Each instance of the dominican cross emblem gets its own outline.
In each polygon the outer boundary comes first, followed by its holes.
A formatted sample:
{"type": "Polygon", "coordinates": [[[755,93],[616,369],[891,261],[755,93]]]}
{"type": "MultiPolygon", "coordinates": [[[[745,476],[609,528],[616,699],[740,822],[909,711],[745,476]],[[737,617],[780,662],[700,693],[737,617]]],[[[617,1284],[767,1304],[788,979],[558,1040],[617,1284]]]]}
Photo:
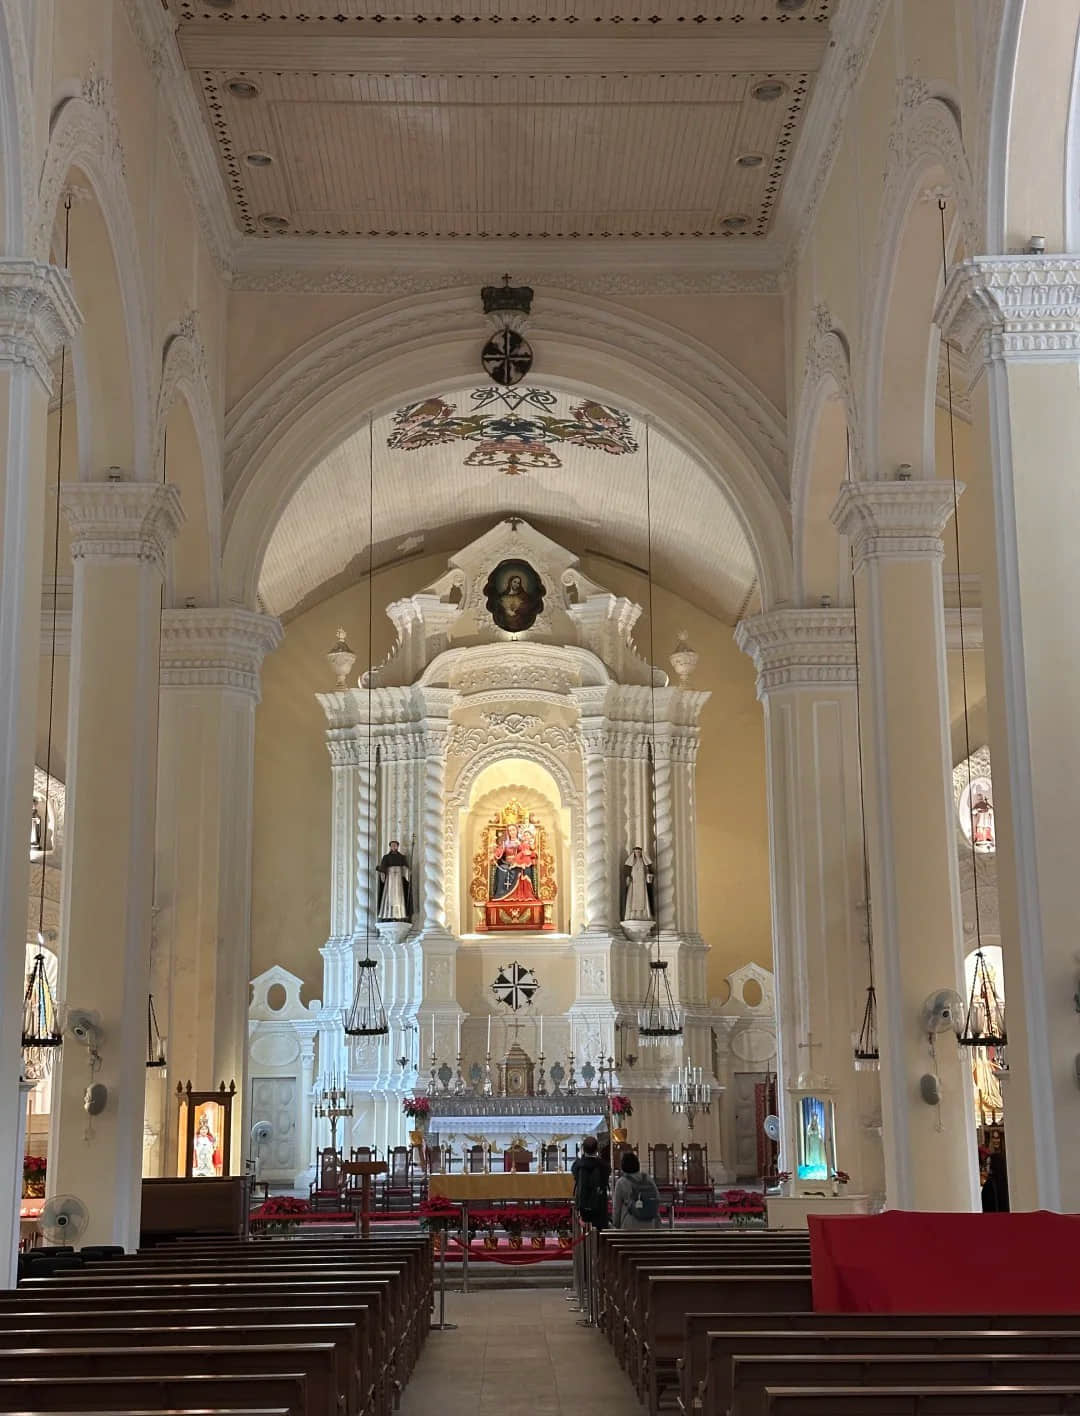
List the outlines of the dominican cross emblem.
{"type": "Polygon", "coordinates": [[[515,1011],[530,1006],[539,986],[537,978],[532,969],[515,962],[507,966],[500,966],[491,988],[497,1000],[515,1011]]]}

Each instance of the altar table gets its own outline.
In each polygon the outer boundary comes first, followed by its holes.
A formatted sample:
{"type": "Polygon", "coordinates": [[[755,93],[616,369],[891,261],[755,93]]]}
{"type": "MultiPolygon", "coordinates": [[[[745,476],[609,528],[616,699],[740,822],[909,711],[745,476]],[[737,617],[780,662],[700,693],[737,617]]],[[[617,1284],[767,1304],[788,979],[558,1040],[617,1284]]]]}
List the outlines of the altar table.
{"type": "Polygon", "coordinates": [[[522,1173],[483,1173],[456,1175],[434,1174],[429,1179],[429,1195],[458,1202],[470,1202],[484,1200],[569,1200],[573,1196],[574,1180],[570,1172],[522,1173]]]}

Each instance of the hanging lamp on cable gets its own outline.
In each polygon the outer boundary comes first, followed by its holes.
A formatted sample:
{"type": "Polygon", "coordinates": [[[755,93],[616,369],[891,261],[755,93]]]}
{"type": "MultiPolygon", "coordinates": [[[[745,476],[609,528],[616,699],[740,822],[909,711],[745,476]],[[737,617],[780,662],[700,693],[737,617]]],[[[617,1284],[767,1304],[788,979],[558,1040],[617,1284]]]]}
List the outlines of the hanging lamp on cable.
{"type": "Polygon", "coordinates": [[[862,738],[861,687],[854,554],[851,550],[852,624],[853,628],[859,787],[867,956],[867,976],[868,980],[862,1024],[854,1046],[854,1070],[859,1071],[877,1071],[880,1066],[880,1058],[876,991],[874,973],[872,916],[869,862],[866,823],[862,738]]]}
{"type": "MultiPolygon", "coordinates": [[[[371,957],[372,936],[375,931],[375,895],[369,888],[367,913],[364,921],[365,937],[365,957],[357,962],[358,971],[354,996],[344,1022],[344,1033],[350,1037],[381,1037],[389,1034],[389,1025],[378,980],[378,962],[371,957]]],[[[377,766],[373,753],[372,723],[374,678],[373,643],[373,567],[374,551],[373,528],[373,419],[369,419],[369,537],[368,616],[367,723],[367,751],[366,766],[371,786],[368,824],[368,861],[374,860],[374,836],[377,811],[377,766]]]]}
{"type": "MultiPolygon", "coordinates": [[[[971,857],[976,943],[973,972],[962,1029],[958,1037],[959,1045],[971,1048],[993,1047],[1000,1052],[1008,1043],[1003,999],[999,996],[982,947],[978,850],[975,831],[969,833],[971,857]]],[[[948,342],[944,341],[949,422],[954,544],[956,558],[960,656],[968,797],[970,801],[973,776],[967,674],[958,508],[959,492],[956,468],[956,445],[952,374],[952,351],[948,342]]],[[[939,198],[943,282],[949,280],[945,221],[946,201],[939,198]]],[[[1006,1066],[1003,1054],[994,1059],[1000,1069],[1006,1066]]]]}
{"type": "MultiPolygon", "coordinates": [[[[659,931],[661,872],[658,867],[655,874],[653,944],[654,953],[649,962],[649,978],[645,998],[638,1010],[638,1042],[644,1046],[656,1046],[669,1039],[682,1036],[683,1026],[681,1009],[674,1002],[668,975],[668,962],[661,958],[659,931]]],[[[650,751],[652,796],[653,854],[658,855],[657,827],[655,665],[654,639],[653,560],[651,511],[651,470],[649,426],[646,422],[644,435],[647,533],[647,575],[649,630],[650,711],[651,717],[650,751]]]]}
{"type": "MultiPolygon", "coordinates": [[[[54,718],[59,558],[60,499],[64,446],[64,411],[66,387],[66,345],[62,345],[60,353],[58,428],[55,488],[55,508],[49,687],[45,776],[45,829],[43,834],[38,909],[37,950],[26,982],[22,1029],[23,1070],[27,1080],[38,1081],[47,1075],[62,1043],[62,1031],[57,1004],[46,970],[44,915],[48,822],[52,781],[51,764],[54,718]]],[[[65,199],[64,268],[69,266],[71,193],[65,199]]]]}

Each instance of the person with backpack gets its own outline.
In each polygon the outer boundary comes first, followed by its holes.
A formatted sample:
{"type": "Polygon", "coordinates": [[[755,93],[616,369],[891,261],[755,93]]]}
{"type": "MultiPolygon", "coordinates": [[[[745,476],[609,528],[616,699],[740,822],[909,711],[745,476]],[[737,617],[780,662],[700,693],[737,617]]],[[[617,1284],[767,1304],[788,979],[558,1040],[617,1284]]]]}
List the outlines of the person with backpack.
{"type": "Polygon", "coordinates": [[[638,1156],[631,1151],[625,1151],[621,1160],[622,1174],[616,1183],[614,1191],[612,1221],[615,1228],[623,1230],[654,1229],[660,1226],[659,1210],[660,1198],[656,1184],[650,1175],[641,1171],[638,1156]]]}
{"type": "Polygon", "coordinates": [[[603,1229],[608,1224],[608,1185],[610,1170],[607,1161],[600,1156],[598,1142],[596,1136],[588,1136],[583,1141],[580,1154],[573,1163],[571,1170],[574,1180],[574,1203],[581,1220],[599,1229],[603,1229]]]}

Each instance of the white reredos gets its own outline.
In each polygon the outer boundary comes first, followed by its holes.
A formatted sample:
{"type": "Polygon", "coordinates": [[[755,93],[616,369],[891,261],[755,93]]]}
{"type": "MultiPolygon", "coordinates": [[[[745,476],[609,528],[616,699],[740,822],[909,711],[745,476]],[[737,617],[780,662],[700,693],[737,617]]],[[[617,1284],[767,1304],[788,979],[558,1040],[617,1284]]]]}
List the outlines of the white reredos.
{"type": "MultiPolygon", "coordinates": [[[[630,414],[627,433],[637,450],[614,453],[561,441],[548,445],[559,465],[530,469],[526,475],[507,475],[504,465],[466,465],[481,443],[459,439],[410,450],[388,447],[396,410],[390,410],[355,432],[314,468],[287,504],[268,543],[259,583],[260,600],[268,612],[289,618],[367,571],[369,550],[369,438],[374,450],[374,564],[377,569],[414,554],[450,551],[500,519],[517,514],[576,553],[601,555],[646,571],[651,553],[655,581],[728,622],[735,622],[754,595],[756,576],[753,552],[727,497],[707,469],[654,426],[649,429],[649,475],[646,479],[645,424],[630,414]]],[[[554,397],[544,416],[567,421],[589,397],[537,381],[528,386],[549,389],[554,397]]],[[[461,416],[471,414],[475,384],[433,392],[461,416]]],[[[493,418],[500,413],[497,405],[485,409],[493,418]]]]}

